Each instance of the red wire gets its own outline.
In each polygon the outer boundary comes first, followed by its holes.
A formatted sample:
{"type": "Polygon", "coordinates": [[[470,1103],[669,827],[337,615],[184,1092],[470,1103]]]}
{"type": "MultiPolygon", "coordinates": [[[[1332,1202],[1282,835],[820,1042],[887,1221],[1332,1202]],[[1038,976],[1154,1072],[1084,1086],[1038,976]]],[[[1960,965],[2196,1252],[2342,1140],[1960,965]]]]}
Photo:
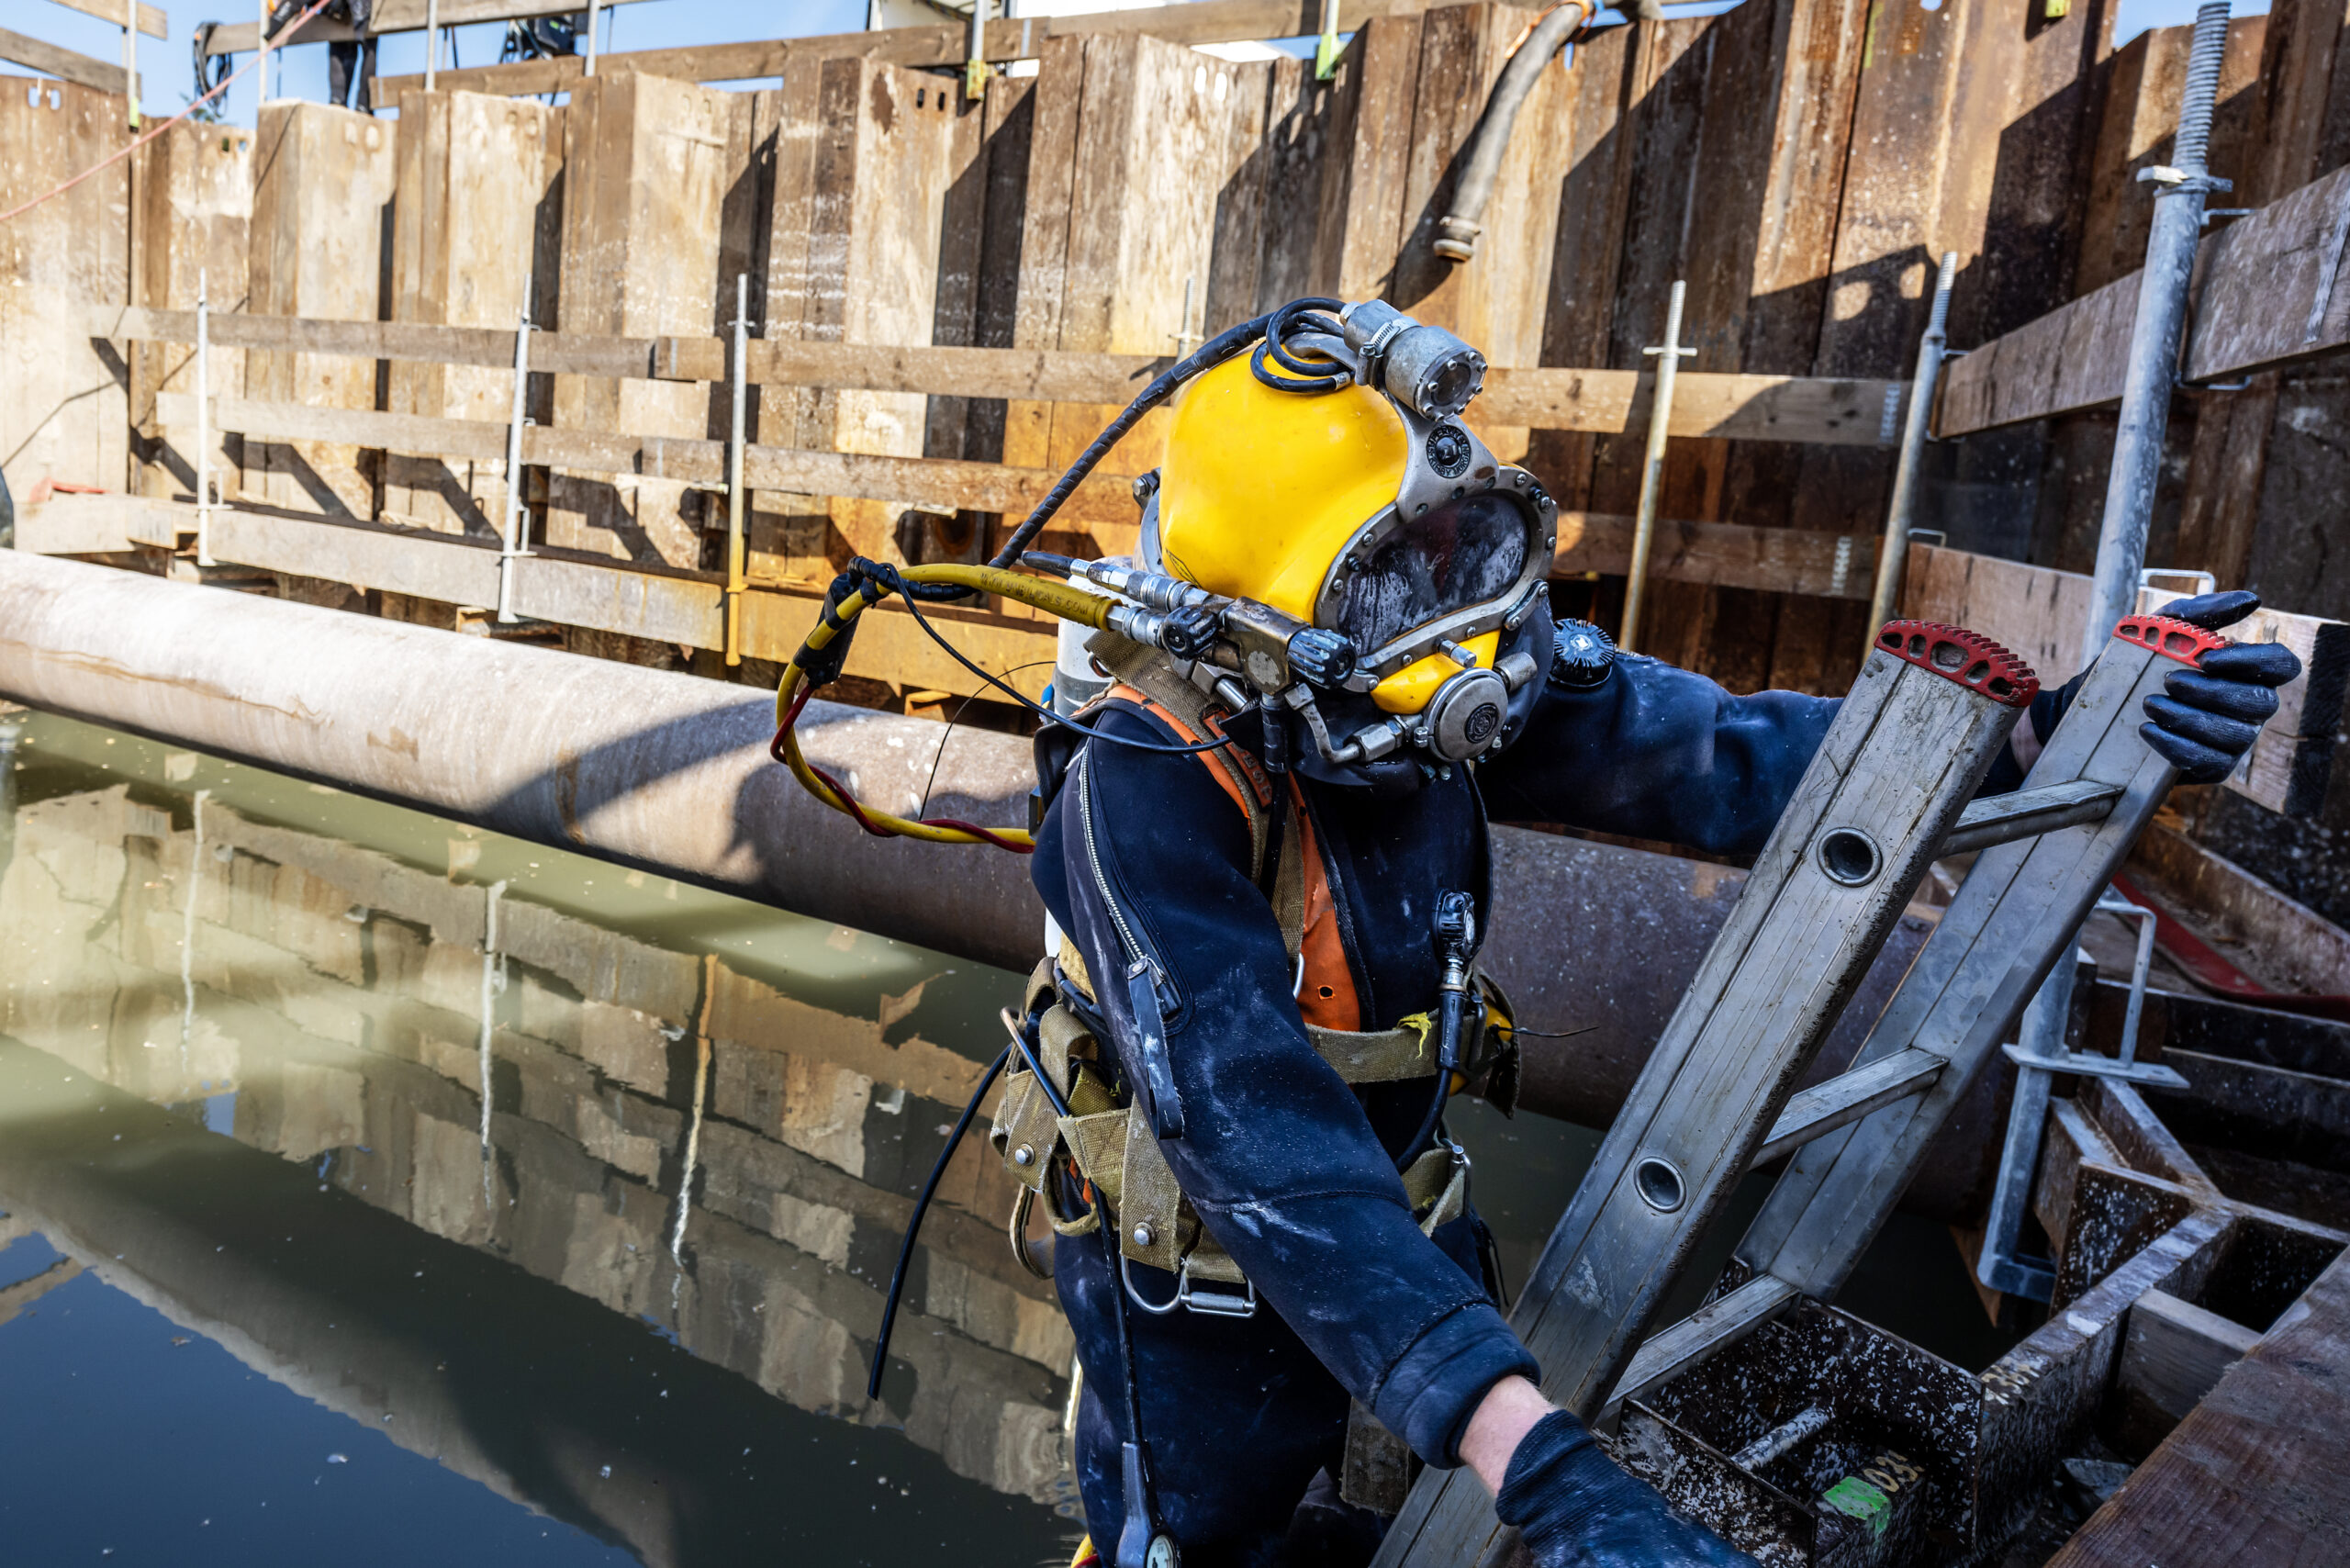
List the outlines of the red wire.
{"type": "MultiPolygon", "coordinates": [[[[330,0],[318,0],[306,12],[279,31],[280,41],[274,44],[263,39],[253,60],[232,73],[181,112],[134,140],[121,150],[49,191],[0,215],[0,223],[7,222],[72,188],[124,158],[182,121],[266,58],[266,53],[282,47],[285,39],[325,8],[330,0]]],[[[126,80],[126,97],[130,84],[126,80]]]]}

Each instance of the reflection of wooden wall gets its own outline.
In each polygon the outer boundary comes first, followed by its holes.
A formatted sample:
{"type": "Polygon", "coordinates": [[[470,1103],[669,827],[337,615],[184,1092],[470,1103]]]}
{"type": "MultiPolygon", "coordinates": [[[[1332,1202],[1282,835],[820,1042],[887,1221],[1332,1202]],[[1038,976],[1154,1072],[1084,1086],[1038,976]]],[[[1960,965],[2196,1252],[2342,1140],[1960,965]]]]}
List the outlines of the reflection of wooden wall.
{"type": "Polygon", "coordinates": [[[864,1370],[898,1238],[950,1120],[978,1081],[980,1064],[923,1036],[912,1018],[923,983],[869,1017],[808,1002],[704,956],[663,949],[515,897],[500,901],[491,1022],[492,1153],[487,1191],[479,1137],[484,942],[489,893],[377,851],[252,819],[215,799],[203,807],[201,843],[188,812],[140,803],[119,786],[47,799],[17,812],[14,855],[0,874],[0,1029],[105,1081],[164,1104],[234,1091],[236,1138],[327,1172],[342,1190],[435,1235],[495,1253],[625,1315],[669,1326],[685,1347],[805,1409],[897,1425],[959,1473],[1004,1491],[1050,1501],[1066,1466],[1058,1422],[1073,1342],[1051,1292],[1013,1260],[1001,1225],[1013,1190],[984,1139],[966,1140],[930,1214],[893,1353],[914,1370],[912,1406],[875,1410],[863,1398],[864,1370]],[[697,1071],[708,1071],[683,1280],[668,1257],[697,1071]],[[184,939],[196,1016],[182,1050],[184,939]]]}

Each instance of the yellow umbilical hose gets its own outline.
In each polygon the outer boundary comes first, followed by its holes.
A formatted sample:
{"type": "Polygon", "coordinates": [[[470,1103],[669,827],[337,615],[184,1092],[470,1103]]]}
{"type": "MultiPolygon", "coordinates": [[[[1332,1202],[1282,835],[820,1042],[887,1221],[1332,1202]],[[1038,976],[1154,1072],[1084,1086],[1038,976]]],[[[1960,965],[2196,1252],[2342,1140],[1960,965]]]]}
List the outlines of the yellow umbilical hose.
{"type": "MultiPolygon", "coordinates": [[[[814,798],[856,821],[866,831],[879,836],[907,836],[942,844],[990,844],[1024,853],[1034,846],[1026,828],[986,828],[947,818],[910,819],[864,806],[839,781],[804,758],[795,733],[799,714],[812,693],[807,668],[848,628],[862,610],[890,595],[894,589],[870,578],[835,605],[828,606],[782,674],[777,699],[778,731],[770,751],[814,798]]],[[[1099,629],[1113,602],[1061,582],[984,566],[942,564],[904,567],[896,575],[905,582],[949,585],[1011,599],[1058,617],[1099,629]]]]}

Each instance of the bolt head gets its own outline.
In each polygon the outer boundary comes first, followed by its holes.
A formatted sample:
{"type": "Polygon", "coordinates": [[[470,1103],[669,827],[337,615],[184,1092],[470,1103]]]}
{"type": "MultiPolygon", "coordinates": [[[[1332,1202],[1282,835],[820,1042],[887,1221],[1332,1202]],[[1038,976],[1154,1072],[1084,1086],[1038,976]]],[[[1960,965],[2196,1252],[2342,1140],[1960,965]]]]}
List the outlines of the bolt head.
{"type": "Polygon", "coordinates": [[[1132,1237],[1134,1244],[1140,1248],[1148,1248],[1154,1244],[1155,1235],[1149,1224],[1136,1224],[1133,1230],[1132,1237]]]}
{"type": "Polygon", "coordinates": [[[1031,1145],[1024,1144],[1015,1148],[1013,1154],[1013,1161],[1015,1165],[1024,1168],[1033,1164],[1035,1160],[1035,1152],[1031,1145]]]}

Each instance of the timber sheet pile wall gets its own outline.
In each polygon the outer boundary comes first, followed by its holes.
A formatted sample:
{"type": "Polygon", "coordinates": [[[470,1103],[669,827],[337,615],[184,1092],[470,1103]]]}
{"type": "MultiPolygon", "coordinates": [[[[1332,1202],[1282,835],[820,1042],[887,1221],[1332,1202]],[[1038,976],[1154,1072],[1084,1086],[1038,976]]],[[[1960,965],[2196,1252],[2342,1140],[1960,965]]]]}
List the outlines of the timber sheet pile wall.
{"type": "MultiPolygon", "coordinates": [[[[1163,354],[1299,293],[1381,294],[1481,343],[1496,364],[1645,369],[1672,281],[1687,278],[1693,371],[1879,377],[1908,375],[1937,256],[1961,254],[1952,340],[1962,347],[2023,324],[2134,262],[2149,201],[2134,170],[2163,156],[2185,51],[2178,29],[2109,47],[2113,4],[2078,4],[2062,19],[1992,0],[1750,0],[1724,16],[1612,28],[1591,37],[1528,101],[1472,263],[1443,264],[1428,244],[1488,88],[1533,13],[1484,3],[1371,19],[1328,84],[1295,60],[1237,63],[1133,32],[1047,39],[1034,77],[997,77],[969,104],[953,76],[861,59],[789,57],[779,87],[742,94],[623,73],[581,84],[565,106],[457,93],[402,93],[397,126],[307,104],[271,106],[252,144],[247,209],[226,170],[199,194],[184,168],[220,133],[183,126],[140,160],[141,210],[172,209],[148,234],[218,257],[246,223],[252,310],[505,327],[529,290],[534,320],[569,333],[724,333],[744,273],[754,336],[880,346],[929,343],[1163,354]]],[[[1858,547],[1813,597],[1764,590],[1751,568],[1669,530],[1654,566],[1651,649],[1731,684],[1841,690],[1856,666],[1891,450],[1688,437],[1672,446],[1662,515],[1848,538],[1858,547]]],[[[1078,453],[1107,409],[774,385],[754,389],[749,439],[766,445],[1057,468],[1078,453]]],[[[2293,3],[2237,25],[2215,162],[2256,202],[2341,160],[2327,105],[2338,24],[2293,3]]],[[[2105,438],[2091,418],[1937,448],[1940,518],[1964,542],[2049,554],[2093,522],[2105,438]]],[[[504,505],[498,464],[229,439],[249,498],[479,536],[504,505]]],[[[891,559],[975,558],[1001,524],[991,510],[756,490],[748,521],[754,584],[813,589],[853,551],[891,559]]],[[[704,479],[554,471],[526,487],[545,544],[690,571],[716,568],[724,500],[704,479]]],[[[501,420],[506,374],[258,353],[215,368],[215,393],[501,420]]],[[[1619,519],[1635,510],[1641,441],[1627,431],[1487,430],[1505,455],[1525,454],[1567,508],[1562,565],[1620,571],[1619,519]]],[[[723,386],[569,375],[533,378],[532,418],[582,431],[722,438],[723,386]]],[[[2187,432],[2200,473],[2239,473],[2293,416],[2245,400],[2187,432]]],[[[1112,552],[1131,545],[1136,514],[1121,501],[1078,502],[1053,543],[1112,552]]],[[[1000,666],[1050,655],[1034,622],[1002,610],[971,621],[983,659],[1000,666]]],[[[150,490],[185,490],[193,464],[150,421],[150,490]]],[[[141,305],[191,305],[193,267],[142,265],[141,305]]],[[[92,433],[57,476],[118,486],[121,465],[92,433]]],[[[1614,620],[1622,581],[1604,576],[1561,595],[1564,607],[1614,620]]],[[[1162,423],[1148,420],[1105,466],[1134,474],[1158,462],[1162,423]]],[[[36,431],[13,405],[0,454],[21,495],[34,471],[11,454],[36,431]]],[[[2244,508],[2237,488],[2189,483],[2190,520],[2244,508]]],[[[121,297],[115,272],[62,282],[79,301],[121,297]]],[[[101,429],[106,386],[55,427],[101,429]]],[[[152,373],[192,391],[177,348],[152,373]]],[[[2301,470],[2270,463],[2270,492],[2301,470]]]]}

